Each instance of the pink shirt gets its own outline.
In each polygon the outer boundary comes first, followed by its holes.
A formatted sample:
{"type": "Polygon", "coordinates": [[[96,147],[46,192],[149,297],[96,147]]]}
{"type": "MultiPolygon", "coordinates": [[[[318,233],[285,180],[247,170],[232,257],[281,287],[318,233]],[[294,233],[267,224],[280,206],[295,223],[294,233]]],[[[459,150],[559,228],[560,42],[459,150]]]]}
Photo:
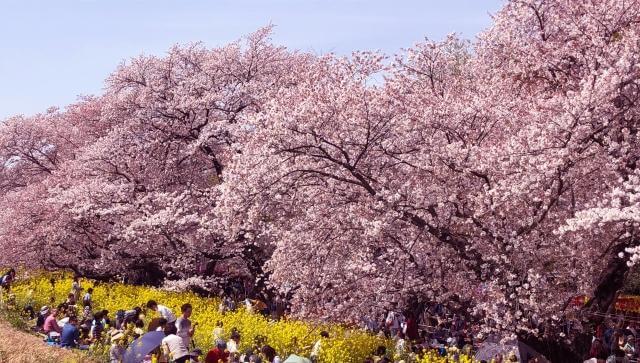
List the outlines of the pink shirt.
{"type": "Polygon", "coordinates": [[[58,324],[53,314],[50,314],[45,320],[43,327],[45,333],[49,333],[53,331],[58,332],[56,333],[61,333],[62,329],[61,328],[58,324]]]}

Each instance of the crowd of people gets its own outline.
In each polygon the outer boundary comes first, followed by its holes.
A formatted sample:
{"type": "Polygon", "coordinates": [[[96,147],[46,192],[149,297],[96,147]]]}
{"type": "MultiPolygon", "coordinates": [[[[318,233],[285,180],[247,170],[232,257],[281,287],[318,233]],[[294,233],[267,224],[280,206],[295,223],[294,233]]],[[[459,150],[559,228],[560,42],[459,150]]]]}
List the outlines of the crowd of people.
{"type": "MultiPolygon", "coordinates": [[[[222,322],[218,321],[212,332],[213,348],[205,353],[196,348],[192,338],[198,325],[190,320],[193,308],[188,302],[182,305],[178,316],[168,307],[150,299],[144,306],[137,306],[125,311],[121,309],[113,314],[107,310],[96,309],[92,298],[93,288],[85,290],[80,286],[80,279],[75,277],[64,302],[57,304],[52,296],[49,304],[35,310],[33,302],[28,302],[22,311],[26,317],[34,322],[33,330],[42,335],[47,344],[64,348],[86,350],[93,346],[109,346],[109,363],[122,363],[130,343],[150,332],[162,332],[163,336],[160,346],[142,356],[142,362],[167,363],[203,362],[208,363],[236,363],[243,362],[266,363],[279,363],[287,361],[280,358],[275,349],[266,343],[266,338],[257,338],[251,348],[242,350],[240,344],[241,336],[239,331],[232,329],[227,333],[222,322]],[[157,316],[145,324],[145,314],[150,312],[157,316]]],[[[229,296],[222,298],[219,308],[222,313],[242,308],[252,312],[283,316],[284,309],[280,296],[274,303],[268,305],[258,300],[245,299],[239,302],[229,296]]],[[[0,276],[0,292],[7,296],[14,296],[8,293],[16,275],[14,269],[0,276]]],[[[323,340],[328,338],[328,333],[323,331],[319,335],[318,341],[310,348],[309,362],[314,362],[318,360],[323,340]]],[[[8,298],[7,304],[12,306],[12,301],[8,298]]],[[[302,357],[293,356],[297,359],[307,359],[302,357]]]]}
{"type": "Polygon", "coordinates": [[[638,360],[640,350],[636,338],[640,332],[636,321],[632,321],[621,319],[616,322],[612,319],[607,319],[597,326],[594,333],[589,354],[589,361],[594,363],[599,362],[614,363],[618,362],[625,363],[638,360]]]}
{"type": "Polygon", "coordinates": [[[395,309],[389,311],[383,316],[372,317],[368,316],[363,318],[362,327],[376,335],[392,338],[395,343],[393,356],[389,355],[385,347],[379,347],[371,358],[370,362],[393,362],[393,358],[409,361],[415,361],[420,352],[426,351],[436,351],[442,356],[453,354],[454,358],[461,353],[472,355],[479,342],[477,333],[464,320],[461,316],[449,311],[442,304],[434,304],[426,309],[421,316],[406,316],[401,310],[395,309]]]}
{"type": "MultiPolygon", "coordinates": [[[[192,338],[198,325],[190,320],[194,308],[188,303],[182,305],[178,314],[158,301],[150,300],[144,305],[114,312],[96,308],[93,299],[93,288],[83,289],[78,278],[74,278],[64,302],[58,304],[53,297],[47,305],[35,310],[32,302],[23,309],[26,316],[34,321],[34,330],[41,334],[48,344],[65,348],[88,349],[93,346],[109,346],[109,363],[121,363],[130,343],[149,332],[163,332],[162,344],[145,354],[143,362],[174,362],[237,363],[242,362],[287,363],[274,348],[267,344],[267,338],[257,337],[249,349],[241,349],[241,333],[233,328],[228,331],[221,321],[217,321],[211,335],[211,349],[205,353],[196,348],[192,338]],[[150,321],[145,315],[154,316],[150,321]]],[[[415,362],[427,350],[441,356],[473,355],[479,343],[477,331],[460,316],[452,313],[443,306],[436,304],[427,309],[421,316],[407,316],[397,308],[381,316],[363,318],[362,326],[373,334],[392,339],[393,348],[381,345],[365,359],[365,363],[415,362]]],[[[278,319],[284,315],[286,304],[284,297],[278,296],[271,302],[225,295],[218,306],[221,313],[241,309],[278,319]]],[[[317,362],[321,354],[324,343],[329,337],[328,331],[317,332],[317,341],[304,350],[306,357],[294,356],[295,362],[317,362]]],[[[15,271],[11,270],[0,278],[4,291],[8,290],[15,279],[15,271]]],[[[602,337],[607,337],[606,345],[630,334],[623,333],[609,334],[609,330],[605,330],[602,337]]],[[[518,361],[514,354],[492,357],[496,361],[518,361]]]]}

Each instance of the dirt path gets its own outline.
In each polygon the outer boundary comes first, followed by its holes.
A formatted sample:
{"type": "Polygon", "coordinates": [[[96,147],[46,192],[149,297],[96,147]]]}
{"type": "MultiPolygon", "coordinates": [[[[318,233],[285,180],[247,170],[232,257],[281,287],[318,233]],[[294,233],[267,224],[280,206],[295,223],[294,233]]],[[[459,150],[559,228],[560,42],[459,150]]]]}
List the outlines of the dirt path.
{"type": "Polygon", "coordinates": [[[0,363],[95,363],[95,361],[85,357],[79,353],[64,349],[47,346],[40,338],[34,335],[14,329],[9,324],[4,321],[0,321],[0,363]]]}

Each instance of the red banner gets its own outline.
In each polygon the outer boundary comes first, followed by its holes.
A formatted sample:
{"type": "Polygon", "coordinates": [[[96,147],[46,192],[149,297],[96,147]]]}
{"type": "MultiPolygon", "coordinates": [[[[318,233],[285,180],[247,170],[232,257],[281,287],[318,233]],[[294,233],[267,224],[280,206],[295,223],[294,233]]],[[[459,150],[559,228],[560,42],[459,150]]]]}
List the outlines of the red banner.
{"type": "MultiPolygon", "coordinates": [[[[615,310],[620,311],[629,312],[640,313],[640,296],[636,295],[619,295],[616,301],[614,306],[615,310]]],[[[588,301],[588,297],[581,295],[582,296],[577,296],[572,299],[571,305],[575,307],[580,307],[585,305],[588,301]]]]}
{"type": "Polygon", "coordinates": [[[640,313],[640,296],[634,295],[619,295],[615,303],[615,309],[620,311],[640,313]]]}

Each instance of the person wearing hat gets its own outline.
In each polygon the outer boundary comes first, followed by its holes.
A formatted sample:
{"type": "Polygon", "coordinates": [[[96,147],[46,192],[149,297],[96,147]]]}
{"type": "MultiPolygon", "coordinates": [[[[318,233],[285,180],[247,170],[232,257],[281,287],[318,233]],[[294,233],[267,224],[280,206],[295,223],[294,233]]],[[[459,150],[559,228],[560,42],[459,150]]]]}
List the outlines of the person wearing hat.
{"type": "Polygon", "coordinates": [[[124,339],[124,333],[119,330],[114,330],[110,332],[111,336],[111,346],[109,352],[109,359],[110,363],[119,363],[121,362],[125,352],[124,339]]]}
{"type": "Polygon", "coordinates": [[[217,363],[221,362],[226,363],[228,362],[229,353],[226,349],[226,343],[221,339],[216,340],[216,347],[210,350],[207,354],[205,359],[205,363],[217,363]]]}

